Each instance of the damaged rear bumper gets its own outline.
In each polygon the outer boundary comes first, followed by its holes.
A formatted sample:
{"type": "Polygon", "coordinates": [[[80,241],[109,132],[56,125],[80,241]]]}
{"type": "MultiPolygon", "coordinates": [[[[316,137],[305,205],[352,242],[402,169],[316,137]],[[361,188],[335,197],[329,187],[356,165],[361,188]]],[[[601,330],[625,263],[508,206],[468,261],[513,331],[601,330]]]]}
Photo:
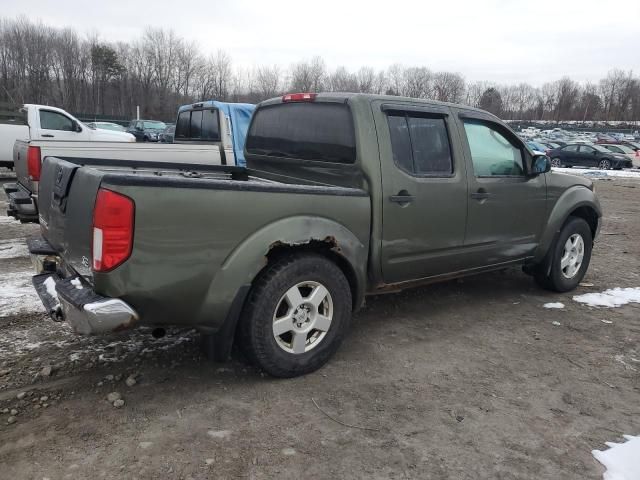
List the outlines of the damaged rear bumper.
{"type": "Polygon", "coordinates": [[[48,314],[56,321],[68,321],[76,333],[85,334],[102,334],[132,328],[139,320],[139,314],[124,301],[99,295],[78,275],[61,276],[60,261],[55,255],[55,251],[42,239],[28,241],[29,248],[34,266],[37,274],[32,279],[33,284],[48,314]]]}

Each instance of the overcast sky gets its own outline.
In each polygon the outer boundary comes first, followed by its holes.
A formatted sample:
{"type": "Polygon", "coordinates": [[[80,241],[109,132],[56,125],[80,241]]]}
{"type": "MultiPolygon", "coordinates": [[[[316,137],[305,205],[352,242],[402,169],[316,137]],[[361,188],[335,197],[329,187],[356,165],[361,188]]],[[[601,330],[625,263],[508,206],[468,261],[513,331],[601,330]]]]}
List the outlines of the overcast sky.
{"type": "Polygon", "coordinates": [[[615,67],[640,73],[640,0],[622,0],[606,2],[599,0],[511,0],[368,1],[330,0],[311,2],[266,0],[127,0],[0,0],[2,17],[14,17],[20,14],[56,27],[70,26],[82,33],[97,33],[105,41],[132,40],[140,36],[145,26],[171,28],[180,36],[198,43],[202,51],[207,53],[222,49],[229,53],[235,66],[249,67],[255,64],[278,64],[286,68],[293,62],[321,55],[330,69],[343,64],[352,71],[366,64],[380,70],[396,62],[409,66],[426,66],[433,70],[447,70],[462,73],[468,81],[487,80],[505,83],[527,82],[537,85],[568,75],[579,81],[596,81],[615,67]]]}

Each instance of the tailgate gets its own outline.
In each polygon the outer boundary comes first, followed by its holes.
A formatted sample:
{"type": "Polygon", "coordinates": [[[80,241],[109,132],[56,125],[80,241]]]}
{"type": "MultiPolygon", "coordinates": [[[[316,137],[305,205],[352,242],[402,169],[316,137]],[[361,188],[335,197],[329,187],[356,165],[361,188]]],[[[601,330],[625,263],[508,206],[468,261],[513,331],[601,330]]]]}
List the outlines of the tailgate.
{"type": "Polygon", "coordinates": [[[91,256],[93,209],[97,193],[103,174],[97,170],[80,166],[55,157],[47,157],[43,163],[41,176],[39,198],[40,222],[43,236],[69,266],[89,280],[92,276],[91,265],[91,256]]]}
{"type": "Polygon", "coordinates": [[[28,176],[27,158],[28,142],[19,140],[14,142],[13,150],[14,170],[15,170],[18,183],[19,183],[28,188],[29,191],[32,192],[32,183],[28,176]]]}

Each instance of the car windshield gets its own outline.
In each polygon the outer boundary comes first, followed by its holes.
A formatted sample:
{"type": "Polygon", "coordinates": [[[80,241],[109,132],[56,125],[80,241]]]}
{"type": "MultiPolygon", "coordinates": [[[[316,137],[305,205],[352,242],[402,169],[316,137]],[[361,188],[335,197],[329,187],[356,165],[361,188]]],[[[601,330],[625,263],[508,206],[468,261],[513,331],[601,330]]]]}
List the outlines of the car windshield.
{"type": "Polygon", "coordinates": [[[164,122],[156,121],[144,121],[143,124],[143,128],[147,129],[162,130],[166,128],[166,124],[164,122]]]}
{"type": "Polygon", "coordinates": [[[103,129],[115,131],[124,131],[123,127],[117,124],[111,123],[95,123],[96,127],[100,129],[103,129]]]}

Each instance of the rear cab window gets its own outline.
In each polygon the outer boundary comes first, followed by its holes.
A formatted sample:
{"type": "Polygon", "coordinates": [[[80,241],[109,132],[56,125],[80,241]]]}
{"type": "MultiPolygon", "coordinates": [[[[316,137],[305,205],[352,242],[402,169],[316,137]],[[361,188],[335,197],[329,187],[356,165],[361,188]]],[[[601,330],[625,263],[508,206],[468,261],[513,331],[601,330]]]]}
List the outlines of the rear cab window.
{"type": "Polygon", "coordinates": [[[220,131],[218,109],[213,108],[201,109],[186,110],[179,113],[175,128],[175,140],[202,141],[214,142],[220,141],[220,131]]]}
{"type": "Polygon", "coordinates": [[[264,106],[256,110],[249,130],[246,143],[246,152],[251,155],[345,164],[355,163],[356,151],[353,119],[349,108],[345,103],[323,102],[292,102],[264,106]]]}

